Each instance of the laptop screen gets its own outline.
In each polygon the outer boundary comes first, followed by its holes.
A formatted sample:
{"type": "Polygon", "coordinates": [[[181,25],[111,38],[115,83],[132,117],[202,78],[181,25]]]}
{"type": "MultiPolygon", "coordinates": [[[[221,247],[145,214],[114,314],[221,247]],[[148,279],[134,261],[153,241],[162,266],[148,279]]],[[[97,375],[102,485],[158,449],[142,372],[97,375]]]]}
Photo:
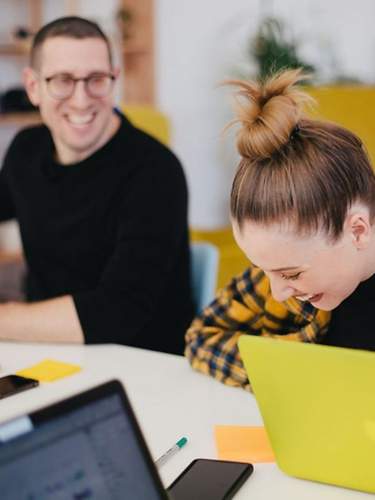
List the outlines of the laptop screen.
{"type": "MultiPolygon", "coordinates": [[[[52,407],[0,426],[0,490],[2,500],[87,499],[140,500],[165,498],[160,481],[153,469],[153,465],[125,395],[114,392],[95,398],[93,389],[89,400],[80,401],[88,393],[84,393],[52,407]]],[[[108,385],[121,385],[115,381],[99,387],[104,388],[108,385]]]]}

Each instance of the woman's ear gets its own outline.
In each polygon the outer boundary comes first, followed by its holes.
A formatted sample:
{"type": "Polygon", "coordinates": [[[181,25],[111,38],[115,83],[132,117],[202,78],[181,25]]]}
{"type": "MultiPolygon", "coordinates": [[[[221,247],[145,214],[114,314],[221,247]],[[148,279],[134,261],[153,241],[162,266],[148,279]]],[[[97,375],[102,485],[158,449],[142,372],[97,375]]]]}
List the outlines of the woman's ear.
{"type": "Polygon", "coordinates": [[[39,87],[40,83],[38,78],[33,69],[27,66],[23,71],[22,75],[23,79],[24,86],[28,96],[31,102],[34,106],[38,106],[40,101],[39,93],[40,89],[39,87]]]}
{"type": "Polygon", "coordinates": [[[370,221],[368,210],[359,211],[357,210],[348,214],[347,219],[345,225],[350,234],[353,243],[358,250],[366,249],[370,242],[372,234],[372,227],[370,221]]]}

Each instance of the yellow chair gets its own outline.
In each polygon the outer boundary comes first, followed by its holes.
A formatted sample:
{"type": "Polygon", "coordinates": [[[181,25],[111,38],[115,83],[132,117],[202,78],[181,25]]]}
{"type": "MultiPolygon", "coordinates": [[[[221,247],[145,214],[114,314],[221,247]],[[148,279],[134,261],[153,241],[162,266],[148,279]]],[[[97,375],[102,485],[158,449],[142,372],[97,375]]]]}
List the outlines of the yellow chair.
{"type": "Polygon", "coordinates": [[[166,145],[170,144],[170,127],[168,119],[163,113],[154,108],[149,106],[133,105],[122,105],[121,109],[133,124],[134,125],[157,139],[162,143],[166,145]]]}
{"type": "Polygon", "coordinates": [[[313,116],[332,121],[345,127],[357,134],[361,139],[366,147],[375,168],[375,114],[371,111],[375,109],[375,87],[367,86],[346,86],[311,87],[306,90],[316,99],[318,105],[316,111],[313,116]]]}

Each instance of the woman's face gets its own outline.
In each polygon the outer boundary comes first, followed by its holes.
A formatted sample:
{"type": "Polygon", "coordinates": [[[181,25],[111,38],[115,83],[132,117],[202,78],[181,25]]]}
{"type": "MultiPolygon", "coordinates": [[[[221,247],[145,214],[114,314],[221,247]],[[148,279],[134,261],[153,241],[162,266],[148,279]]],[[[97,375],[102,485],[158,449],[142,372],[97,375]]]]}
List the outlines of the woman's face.
{"type": "Polygon", "coordinates": [[[233,231],[237,243],[252,263],[263,270],[270,280],[272,295],[279,303],[291,297],[310,302],[317,308],[328,311],[334,309],[354,291],[360,282],[370,277],[375,271],[375,255],[373,230],[368,220],[368,214],[356,214],[350,213],[347,218],[341,238],[336,242],[332,243],[322,234],[311,236],[302,237],[279,225],[265,226],[252,222],[246,221],[240,231],[237,224],[233,223],[233,231]]]}

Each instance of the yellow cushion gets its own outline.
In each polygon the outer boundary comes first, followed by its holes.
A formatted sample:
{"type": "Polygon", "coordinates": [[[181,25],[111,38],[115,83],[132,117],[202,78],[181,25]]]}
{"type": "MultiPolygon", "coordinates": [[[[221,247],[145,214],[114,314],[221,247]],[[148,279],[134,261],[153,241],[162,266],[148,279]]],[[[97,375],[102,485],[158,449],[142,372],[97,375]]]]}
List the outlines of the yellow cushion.
{"type": "Polygon", "coordinates": [[[339,124],[347,128],[357,134],[361,139],[366,147],[373,165],[375,167],[375,114],[373,111],[375,108],[375,87],[365,86],[329,86],[325,87],[312,87],[308,88],[308,92],[317,100],[318,105],[315,116],[329,120],[339,124]]]}
{"type": "Polygon", "coordinates": [[[121,109],[135,126],[141,129],[160,141],[167,146],[170,142],[170,128],[168,118],[162,113],[156,109],[148,106],[132,105],[122,105],[121,109]]]}

